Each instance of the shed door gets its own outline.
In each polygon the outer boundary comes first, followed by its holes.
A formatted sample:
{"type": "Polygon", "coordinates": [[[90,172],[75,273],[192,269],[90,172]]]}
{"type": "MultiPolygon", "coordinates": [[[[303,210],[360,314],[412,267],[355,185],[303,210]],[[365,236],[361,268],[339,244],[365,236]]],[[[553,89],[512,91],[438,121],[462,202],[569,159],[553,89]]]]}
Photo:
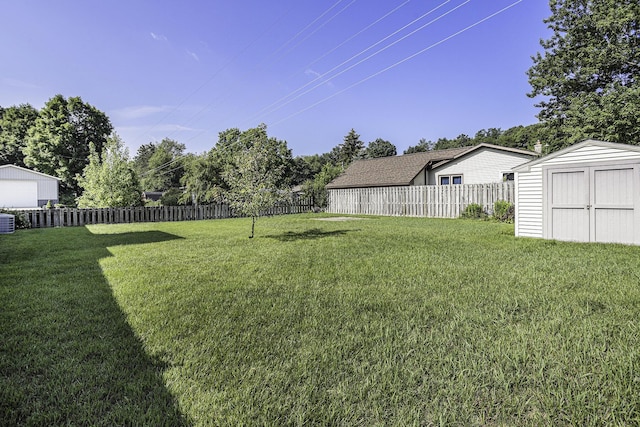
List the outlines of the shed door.
{"type": "Polygon", "coordinates": [[[547,237],[560,240],[640,244],[640,170],[638,164],[623,164],[547,170],[547,237]]]}
{"type": "Polygon", "coordinates": [[[640,243],[638,218],[640,213],[640,206],[638,202],[639,182],[639,170],[637,165],[629,165],[614,167],[591,167],[591,190],[590,209],[592,219],[590,233],[592,241],[601,242],[632,243],[640,243]]]}
{"type": "Polygon", "coordinates": [[[550,228],[550,238],[559,240],[578,241],[589,241],[589,211],[587,207],[589,203],[589,172],[587,168],[581,169],[555,170],[548,171],[548,181],[550,185],[550,191],[548,191],[548,217],[550,228]]]}

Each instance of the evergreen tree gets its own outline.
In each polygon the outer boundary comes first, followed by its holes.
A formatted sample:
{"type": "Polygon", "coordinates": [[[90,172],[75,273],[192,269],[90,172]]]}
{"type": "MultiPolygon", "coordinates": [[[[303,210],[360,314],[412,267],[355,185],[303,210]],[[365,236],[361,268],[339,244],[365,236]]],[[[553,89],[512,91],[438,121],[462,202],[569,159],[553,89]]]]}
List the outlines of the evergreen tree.
{"type": "Polygon", "coordinates": [[[343,143],[339,147],[337,163],[346,169],[347,166],[354,160],[362,156],[364,151],[364,143],[360,139],[360,135],[356,133],[354,129],[351,129],[349,133],[344,138],[343,143]]]}

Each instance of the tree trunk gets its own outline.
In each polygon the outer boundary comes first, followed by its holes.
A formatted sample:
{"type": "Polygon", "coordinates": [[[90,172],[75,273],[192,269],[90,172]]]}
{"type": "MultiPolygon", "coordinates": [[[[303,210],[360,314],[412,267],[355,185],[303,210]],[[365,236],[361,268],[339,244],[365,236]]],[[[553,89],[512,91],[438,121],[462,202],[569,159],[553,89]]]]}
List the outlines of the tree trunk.
{"type": "Polygon", "coordinates": [[[254,237],[254,233],[256,217],[254,216],[252,216],[252,221],[251,236],[250,234],[249,238],[253,238],[254,237]]]}

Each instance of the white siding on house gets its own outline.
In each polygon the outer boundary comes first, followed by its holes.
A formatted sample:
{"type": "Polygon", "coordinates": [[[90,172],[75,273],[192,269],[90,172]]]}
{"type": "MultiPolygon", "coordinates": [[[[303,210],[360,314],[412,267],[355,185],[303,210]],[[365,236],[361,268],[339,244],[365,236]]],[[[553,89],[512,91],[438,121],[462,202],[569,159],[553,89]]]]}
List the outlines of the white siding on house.
{"type": "Polygon", "coordinates": [[[531,156],[516,153],[501,151],[489,148],[481,148],[450,162],[440,167],[433,169],[429,172],[429,184],[434,185],[438,184],[440,176],[463,175],[463,184],[483,184],[488,183],[501,182],[503,173],[510,172],[513,168],[531,160],[531,156]]]}
{"type": "Polygon", "coordinates": [[[594,145],[587,144],[554,157],[539,162],[522,171],[516,172],[516,185],[515,189],[516,205],[515,236],[543,238],[544,234],[543,229],[543,167],[562,165],[576,165],[600,162],[623,161],[634,159],[640,159],[640,152],[633,150],[626,150],[621,147],[614,147],[606,143],[597,146],[598,142],[593,142],[594,145]]]}

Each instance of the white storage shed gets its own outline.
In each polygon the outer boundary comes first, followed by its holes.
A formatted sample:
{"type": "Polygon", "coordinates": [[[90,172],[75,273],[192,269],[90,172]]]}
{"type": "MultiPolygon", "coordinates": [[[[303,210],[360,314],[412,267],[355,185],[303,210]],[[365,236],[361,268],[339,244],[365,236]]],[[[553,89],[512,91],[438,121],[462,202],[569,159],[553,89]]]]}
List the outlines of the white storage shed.
{"type": "Polygon", "coordinates": [[[53,203],[58,203],[58,190],[59,178],[13,165],[2,165],[0,168],[0,208],[35,208],[45,206],[49,200],[53,203]]]}
{"type": "Polygon", "coordinates": [[[533,237],[568,241],[640,244],[640,146],[626,145],[593,140],[587,140],[515,168],[515,236],[533,237]]]}

